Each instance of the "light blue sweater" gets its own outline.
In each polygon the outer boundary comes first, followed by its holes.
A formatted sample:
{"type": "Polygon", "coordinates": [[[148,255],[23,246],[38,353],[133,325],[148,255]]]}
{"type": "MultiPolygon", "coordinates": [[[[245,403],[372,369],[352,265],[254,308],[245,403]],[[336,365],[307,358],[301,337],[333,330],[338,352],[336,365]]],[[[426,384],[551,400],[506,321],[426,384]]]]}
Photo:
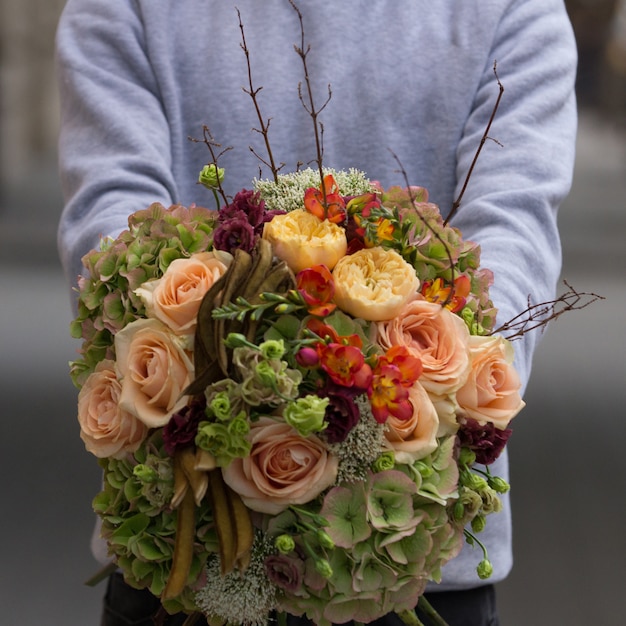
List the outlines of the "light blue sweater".
{"type": "MultiPolygon", "coordinates": [[[[404,183],[390,149],[398,156],[412,184],[424,185],[445,216],[459,191],[499,94],[493,64],[506,91],[490,134],[497,142],[487,140],[454,223],[467,238],[481,243],[483,265],[495,271],[496,281],[491,293],[502,323],[526,308],[528,297],[535,303],[553,299],[560,270],[560,248],[556,220],[557,208],[569,189],[573,165],[576,124],[574,89],[576,58],[575,43],[562,0],[298,0],[311,50],[308,59],[318,105],[323,103],[330,83],[333,97],[320,118],[324,126],[325,165],[338,168],[357,167],[386,186],[404,183]]],[[[203,145],[190,142],[188,136],[201,137],[203,123],[209,126],[216,141],[235,148],[222,157],[229,194],[249,186],[261,166],[248,147],[265,154],[251,100],[241,89],[247,86],[247,71],[235,6],[240,9],[252,62],[253,78],[264,117],[271,117],[270,140],[275,158],[289,171],[315,158],[312,125],[298,98],[298,84],[303,80],[302,65],[292,46],[300,43],[299,20],[287,0],[69,0],[60,23],[57,43],[62,106],[60,165],[66,204],[59,228],[59,248],[69,282],[74,282],[81,269],[80,257],[97,244],[100,235],[115,235],[126,227],[128,214],[153,202],[212,205],[210,193],[196,183],[198,170],[211,158],[203,145]]],[[[506,497],[504,512],[491,517],[482,536],[494,565],[493,583],[505,578],[512,564],[510,506],[506,497]]],[[[445,568],[442,589],[476,586],[479,551],[467,549],[445,568]]],[[[526,385],[533,351],[541,333],[530,333],[516,344],[517,366],[526,385]]],[[[507,477],[505,454],[493,471],[507,477]]]]}

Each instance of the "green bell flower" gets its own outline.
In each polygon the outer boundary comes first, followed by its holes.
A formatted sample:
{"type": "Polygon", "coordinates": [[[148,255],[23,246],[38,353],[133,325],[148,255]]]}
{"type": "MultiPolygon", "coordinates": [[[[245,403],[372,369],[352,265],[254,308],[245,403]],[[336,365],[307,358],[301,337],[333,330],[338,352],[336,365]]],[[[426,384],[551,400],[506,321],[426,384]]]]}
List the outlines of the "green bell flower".
{"type": "Polygon", "coordinates": [[[395,455],[393,451],[389,450],[382,453],[374,462],[372,468],[374,472],[380,472],[384,471],[391,470],[395,467],[395,455]]]}
{"type": "Polygon", "coordinates": [[[199,174],[198,182],[210,190],[218,189],[224,178],[225,170],[216,166],[216,164],[212,163],[203,167],[199,174]]]}
{"type": "Polygon", "coordinates": [[[486,558],[481,561],[477,567],[477,573],[480,579],[487,579],[492,575],[493,571],[493,567],[490,561],[486,558]]]}
{"type": "Polygon", "coordinates": [[[284,554],[288,554],[295,549],[295,541],[290,535],[286,534],[282,534],[275,538],[274,544],[276,548],[280,553],[284,554]]]}
{"type": "Polygon", "coordinates": [[[285,352],[285,345],[283,339],[277,340],[267,340],[262,343],[258,346],[264,359],[276,359],[281,360],[285,352]]]}
{"type": "Polygon", "coordinates": [[[321,559],[316,559],[315,564],[315,568],[318,573],[323,577],[328,579],[333,576],[333,571],[331,566],[328,560],[319,558],[321,559]]]}
{"type": "Polygon", "coordinates": [[[314,432],[318,432],[322,430],[326,427],[324,420],[325,412],[329,402],[328,398],[321,398],[315,395],[307,395],[287,404],[284,413],[285,422],[297,430],[301,436],[306,437],[314,432]]]}

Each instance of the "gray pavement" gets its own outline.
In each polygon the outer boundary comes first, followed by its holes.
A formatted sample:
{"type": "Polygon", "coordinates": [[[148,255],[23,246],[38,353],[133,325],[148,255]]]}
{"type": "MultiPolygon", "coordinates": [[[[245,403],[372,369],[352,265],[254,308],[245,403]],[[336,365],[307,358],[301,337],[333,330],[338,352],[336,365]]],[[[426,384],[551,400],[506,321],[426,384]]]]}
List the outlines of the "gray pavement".
{"type": "MultiPolygon", "coordinates": [[[[626,474],[623,457],[626,434],[626,334],[623,320],[626,309],[626,134],[591,115],[582,116],[574,188],[560,215],[565,261],[563,276],[580,291],[593,291],[607,298],[591,308],[565,316],[550,327],[538,352],[524,412],[515,420],[511,445],[516,567],[508,580],[498,586],[503,626],[618,626],[624,623],[622,606],[626,566],[626,474]]],[[[66,332],[70,317],[68,290],[57,262],[53,239],[61,201],[53,176],[43,177],[27,191],[5,194],[0,205],[0,387],[3,433],[0,439],[0,466],[4,480],[0,545],[0,623],[4,626],[96,626],[103,588],[89,589],[82,584],[97,568],[87,549],[93,520],[89,502],[98,489],[99,475],[94,459],[82,449],[75,416],[76,392],[69,380],[66,367],[76,347],[66,332]]]]}

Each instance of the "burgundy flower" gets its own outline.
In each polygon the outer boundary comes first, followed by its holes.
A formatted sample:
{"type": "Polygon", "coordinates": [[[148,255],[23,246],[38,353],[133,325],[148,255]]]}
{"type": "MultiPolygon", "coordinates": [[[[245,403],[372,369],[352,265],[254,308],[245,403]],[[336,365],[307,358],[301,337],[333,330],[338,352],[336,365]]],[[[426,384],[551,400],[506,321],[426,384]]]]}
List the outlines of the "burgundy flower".
{"type": "Polygon", "coordinates": [[[218,222],[221,224],[228,222],[234,219],[242,219],[249,223],[247,214],[235,205],[231,204],[220,208],[218,215],[218,222]]]}
{"type": "Polygon", "coordinates": [[[232,219],[224,222],[218,226],[214,232],[214,238],[213,242],[214,248],[232,253],[237,249],[242,249],[247,252],[251,252],[255,246],[256,240],[254,230],[244,217],[235,217],[232,219]]]}
{"type": "Polygon", "coordinates": [[[241,211],[247,216],[247,220],[252,227],[255,228],[263,223],[265,212],[265,203],[261,198],[259,192],[255,192],[250,190],[243,189],[235,195],[232,202],[225,210],[228,212],[237,211],[241,211]]]}
{"type": "Polygon", "coordinates": [[[360,417],[359,410],[354,400],[356,392],[352,389],[328,383],[325,387],[318,390],[317,395],[323,398],[328,398],[330,402],[326,409],[325,420],[328,424],[327,428],[324,431],[324,436],[329,443],[340,443],[344,441],[349,433],[359,421],[360,417]]]}
{"type": "Polygon", "coordinates": [[[278,587],[292,593],[300,589],[302,583],[304,572],[304,562],[299,558],[292,556],[278,554],[276,555],[269,555],[264,562],[265,569],[268,579],[278,587]]]}
{"type": "Polygon", "coordinates": [[[365,248],[365,244],[362,231],[357,224],[353,215],[349,215],[345,231],[348,244],[347,255],[353,254],[361,249],[365,248]]]}
{"type": "Polygon", "coordinates": [[[494,462],[501,453],[506,444],[508,439],[512,433],[512,429],[499,429],[489,422],[482,424],[472,418],[462,418],[460,428],[458,434],[460,445],[473,451],[476,455],[476,462],[480,464],[488,465],[494,462]]]}
{"type": "Polygon", "coordinates": [[[167,453],[172,456],[177,448],[185,447],[193,443],[197,432],[199,422],[206,418],[205,409],[205,403],[204,399],[193,400],[193,401],[171,417],[169,421],[164,427],[162,432],[163,436],[164,446],[167,453]]]}

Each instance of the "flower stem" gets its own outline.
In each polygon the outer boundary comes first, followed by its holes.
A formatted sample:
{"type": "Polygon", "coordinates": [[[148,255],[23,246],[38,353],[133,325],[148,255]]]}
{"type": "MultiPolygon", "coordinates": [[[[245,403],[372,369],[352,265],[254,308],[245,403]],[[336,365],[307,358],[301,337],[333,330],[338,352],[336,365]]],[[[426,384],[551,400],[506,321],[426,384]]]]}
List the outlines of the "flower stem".
{"type": "Polygon", "coordinates": [[[213,193],[215,200],[217,206],[216,207],[219,212],[219,210],[221,205],[220,200],[217,190],[213,189],[213,193]]]}
{"type": "Polygon", "coordinates": [[[84,584],[92,587],[97,585],[98,583],[107,578],[117,570],[118,566],[116,562],[111,562],[102,568],[95,574],[87,580],[84,584]]]}
{"type": "Polygon", "coordinates": [[[420,619],[416,615],[415,611],[411,610],[405,610],[397,614],[403,623],[409,626],[424,626],[420,619]]]}
{"type": "Polygon", "coordinates": [[[421,611],[428,617],[429,622],[431,622],[433,626],[448,626],[447,622],[441,617],[437,611],[427,599],[422,594],[418,601],[418,606],[421,611]]]}

